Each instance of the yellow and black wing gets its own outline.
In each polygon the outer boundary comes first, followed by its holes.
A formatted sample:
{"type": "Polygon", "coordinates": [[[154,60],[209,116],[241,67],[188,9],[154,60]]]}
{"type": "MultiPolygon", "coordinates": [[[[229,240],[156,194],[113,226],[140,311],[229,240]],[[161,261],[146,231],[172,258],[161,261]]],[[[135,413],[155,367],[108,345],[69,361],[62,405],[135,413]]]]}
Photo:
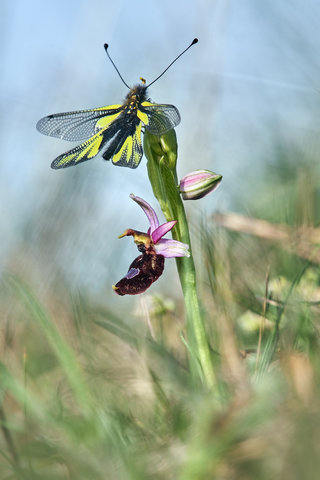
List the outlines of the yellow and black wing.
{"type": "Polygon", "coordinates": [[[56,137],[66,140],[73,141],[85,140],[98,132],[103,127],[109,125],[113,120],[119,116],[123,108],[123,105],[114,105],[93,109],[61,113],[49,115],[40,119],[37,123],[36,127],[38,131],[45,135],[56,137]]]}
{"type": "Polygon", "coordinates": [[[37,122],[37,129],[43,134],[71,141],[85,140],[84,142],[56,158],[51,165],[54,170],[79,164],[92,158],[102,151],[104,160],[112,160],[113,165],[135,168],[139,165],[143,154],[141,137],[142,123],[153,135],[160,135],[170,130],[180,123],[179,111],[173,105],[155,104],[146,101],[139,104],[135,112],[129,112],[125,105],[113,105],[94,109],[54,114],[44,117],[37,122]]]}
{"type": "Polygon", "coordinates": [[[111,125],[105,134],[106,142],[106,148],[104,149],[103,158],[106,160],[111,160],[114,165],[132,168],[137,168],[143,155],[143,151],[141,138],[142,124],[136,115],[131,116],[124,113],[119,118],[114,125],[111,125]],[[116,126],[119,121],[119,127],[116,126]]]}
{"type": "Polygon", "coordinates": [[[136,168],[139,164],[143,153],[141,143],[141,122],[135,115],[125,115],[123,105],[113,105],[94,109],[55,114],[42,118],[37,124],[37,129],[44,134],[72,141],[85,140],[83,143],[56,158],[51,165],[52,168],[57,169],[69,167],[90,159],[97,155],[100,151],[104,150],[103,158],[107,160],[111,159],[115,165],[124,166],[131,168],[136,168]]]}
{"type": "Polygon", "coordinates": [[[142,120],[146,128],[151,134],[156,135],[161,135],[176,127],[180,122],[181,118],[178,110],[175,106],[171,105],[163,104],[155,104],[147,101],[140,104],[139,108],[138,117],[142,120]]]}

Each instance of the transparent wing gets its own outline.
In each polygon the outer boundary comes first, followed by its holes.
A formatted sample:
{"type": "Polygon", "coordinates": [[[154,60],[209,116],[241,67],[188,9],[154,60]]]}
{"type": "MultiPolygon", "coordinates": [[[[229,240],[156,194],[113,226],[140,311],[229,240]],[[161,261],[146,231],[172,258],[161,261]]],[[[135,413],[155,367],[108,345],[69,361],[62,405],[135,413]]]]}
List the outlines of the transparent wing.
{"type": "Polygon", "coordinates": [[[103,136],[100,132],[87,140],[83,143],[63,154],[57,157],[51,164],[51,168],[56,169],[64,168],[75,165],[90,159],[97,155],[101,149],[101,145],[103,140],[103,136]]]}
{"type": "Polygon", "coordinates": [[[51,168],[56,169],[64,168],[75,165],[90,159],[97,155],[110,141],[121,132],[122,125],[123,121],[120,118],[112,123],[112,124],[101,129],[94,135],[81,144],[59,156],[51,163],[51,168]]]}
{"type": "Polygon", "coordinates": [[[115,165],[124,166],[131,168],[136,168],[139,164],[143,154],[141,142],[141,130],[142,124],[134,117],[127,117],[120,115],[112,124],[102,128],[97,133],[81,144],[56,158],[50,166],[54,169],[59,169],[69,167],[88,160],[96,156],[99,152],[104,151],[103,156],[104,160],[111,160],[115,165]]]}
{"type": "Polygon", "coordinates": [[[87,139],[98,132],[102,128],[107,127],[110,123],[116,119],[123,109],[122,105],[113,105],[94,109],[53,114],[45,117],[39,120],[36,126],[37,129],[43,134],[71,141],[77,141],[87,139]]]}
{"type": "Polygon", "coordinates": [[[145,128],[151,133],[155,135],[161,135],[172,129],[177,126],[180,122],[181,118],[178,110],[175,106],[171,105],[161,104],[151,104],[144,106],[143,102],[139,107],[140,110],[147,115],[148,119],[148,123],[145,123],[145,128]]]}

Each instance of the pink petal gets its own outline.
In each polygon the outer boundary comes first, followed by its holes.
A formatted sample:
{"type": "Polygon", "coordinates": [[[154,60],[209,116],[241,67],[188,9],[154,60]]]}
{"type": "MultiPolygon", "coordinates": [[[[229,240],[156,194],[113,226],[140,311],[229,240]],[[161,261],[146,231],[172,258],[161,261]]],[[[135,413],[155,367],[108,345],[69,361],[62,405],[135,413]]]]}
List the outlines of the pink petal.
{"type": "Polygon", "coordinates": [[[139,197],[134,195],[135,194],[130,194],[130,198],[132,199],[142,208],[148,219],[150,224],[151,233],[158,228],[159,224],[159,222],[156,213],[153,209],[146,201],[139,197]]]}
{"type": "Polygon", "coordinates": [[[222,175],[217,174],[208,170],[197,170],[184,176],[180,181],[179,189],[182,196],[184,200],[194,200],[199,199],[207,195],[215,190],[220,184],[222,180],[222,175]]]}
{"type": "Polygon", "coordinates": [[[155,245],[154,247],[157,254],[166,257],[166,258],[179,257],[185,256],[188,257],[190,256],[189,250],[189,246],[179,241],[167,239],[160,239],[155,245]]]}
{"type": "Polygon", "coordinates": [[[166,233],[170,231],[177,222],[178,221],[171,221],[164,224],[163,224],[154,230],[151,234],[152,239],[154,244],[158,243],[158,242],[166,233]]]}

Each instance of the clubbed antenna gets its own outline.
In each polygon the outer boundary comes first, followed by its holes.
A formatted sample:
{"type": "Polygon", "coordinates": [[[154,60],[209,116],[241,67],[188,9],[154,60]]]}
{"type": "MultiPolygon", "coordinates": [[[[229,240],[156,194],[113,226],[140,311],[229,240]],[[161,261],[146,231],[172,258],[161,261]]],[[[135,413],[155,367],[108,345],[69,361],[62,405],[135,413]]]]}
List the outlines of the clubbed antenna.
{"type": "Polygon", "coordinates": [[[164,74],[179,58],[188,50],[195,44],[198,43],[198,39],[196,38],[194,38],[194,39],[189,46],[176,57],[167,67],[157,78],[150,83],[147,87],[149,87],[154,83],[160,78],[164,75],[164,74]]]}
{"type": "Polygon", "coordinates": [[[130,89],[129,85],[126,83],[119,71],[109,54],[108,51],[108,44],[105,43],[104,46],[106,52],[108,57],[115,69],[123,83],[125,84],[128,89],[130,89]]]}

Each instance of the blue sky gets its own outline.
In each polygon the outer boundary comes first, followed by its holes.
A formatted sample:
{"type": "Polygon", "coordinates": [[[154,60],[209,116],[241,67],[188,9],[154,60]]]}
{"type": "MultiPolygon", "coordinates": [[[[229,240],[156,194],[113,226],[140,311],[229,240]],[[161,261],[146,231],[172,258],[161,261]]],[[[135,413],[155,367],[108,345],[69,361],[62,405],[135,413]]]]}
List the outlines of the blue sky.
{"type": "Polygon", "coordinates": [[[177,129],[179,148],[179,176],[197,168],[208,168],[224,175],[223,184],[214,195],[188,207],[191,213],[201,210],[208,213],[216,209],[237,208],[236,199],[243,198],[244,206],[247,193],[263,174],[266,162],[272,163],[275,129],[284,141],[303,149],[318,136],[317,118],[320,104],[319,73],[319,56],[320,6],[316,0],[266,1],[247,0],[151,1],[54,0],[45,2],[38,0],[3,0],[0,5],[1,39],[0,51],[2,68],[0,97],[1,109],[0,218],[3,234],[1,267],[5,268],[10,255],[33,230],[35,235],[49,234],[55,205],[58,216],[68,210],[75,226],[60,233],[62,238],[56,240],[54,259],[69,267],[75,284],[83,281],[85,269],[89,284],[95,277],[103,284],[106,267],[111,275],[121,277],[126,271],[117,272],[110,259],[118,258],[123,271],[133,258],[134,246],[127,252],[116,236],[128,227],[144,229],[145,220],[128,196],[132,192],[154,202],[147,178],[144,159],[137,170],[118,168],[98,158],[70,169],[56,171],[50,170],[50,163],[56,156],[70,148],[70,143],[40,135],[34,127],[38,119],[50,113],[96,107],[121,102],[127,92],[107,58],[103,48],[105,42],[109,43],[111,55],[127,82],[134,85],[142,75],[150,83],[195,36],[200,41],[165,74],[149,91],[152,100],[162,103],[172,103],[179,108],[182,120],[177,129]],[[77,218],[71,211],[80,213],[77,218]]]}

